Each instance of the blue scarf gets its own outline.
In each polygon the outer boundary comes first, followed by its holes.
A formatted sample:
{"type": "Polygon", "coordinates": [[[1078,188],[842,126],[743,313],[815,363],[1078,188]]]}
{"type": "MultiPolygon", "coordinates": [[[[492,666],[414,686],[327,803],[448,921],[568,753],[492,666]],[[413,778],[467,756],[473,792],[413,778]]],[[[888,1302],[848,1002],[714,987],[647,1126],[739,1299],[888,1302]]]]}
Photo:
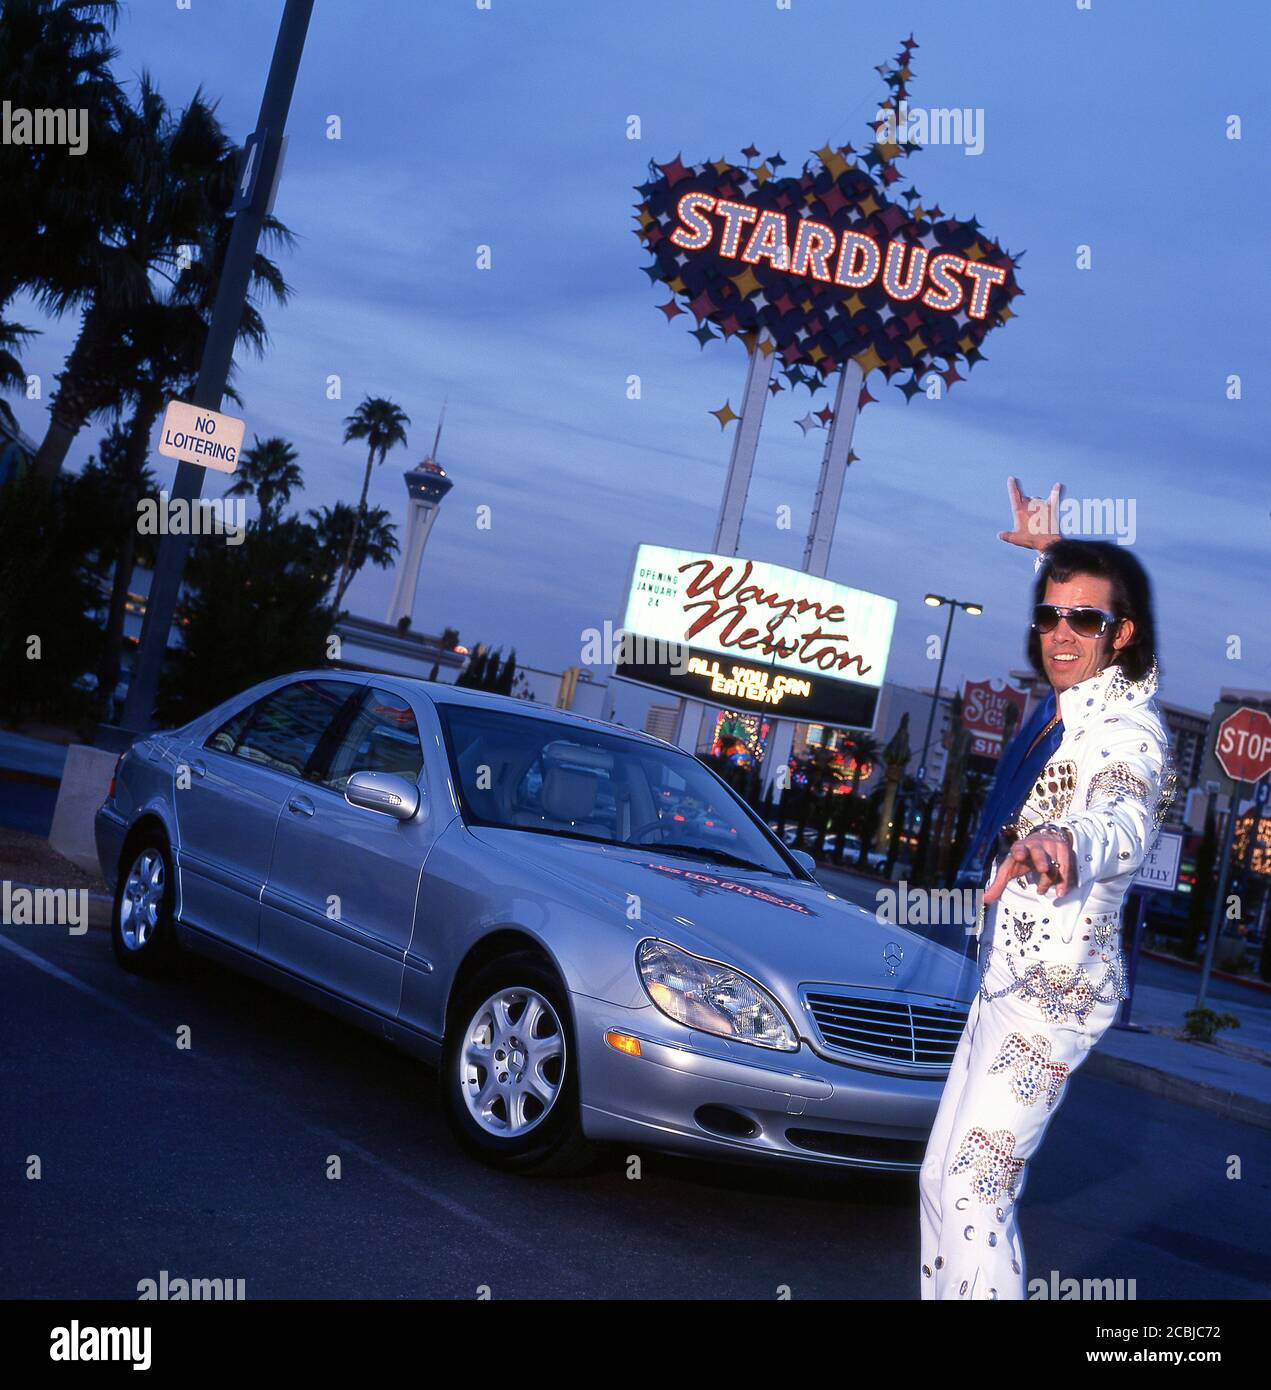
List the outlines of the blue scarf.
{"type": "Polygon", "coordinates": [[[985,801],[974,837],[959,869],[958,880],[971,876],[977,886],[982,886],[987,875],[992,852],[1002,827],[1014,820],[1041,771],[1061,742],[1064,727],[1061,720],[1028,752],[1039,732],[1056,713],[1056,693],[1052,687],[1045,698],[1003,752],[1000,764],[985,801]]]}

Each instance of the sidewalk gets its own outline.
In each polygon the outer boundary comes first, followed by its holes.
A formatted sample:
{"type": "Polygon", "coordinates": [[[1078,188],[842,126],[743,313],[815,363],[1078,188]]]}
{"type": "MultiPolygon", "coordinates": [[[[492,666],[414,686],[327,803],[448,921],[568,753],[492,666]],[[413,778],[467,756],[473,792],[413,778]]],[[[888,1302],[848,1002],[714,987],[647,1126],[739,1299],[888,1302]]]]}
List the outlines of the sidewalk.
{"type": "MultiPolygon", "coordinates": [[[[1194,1006],[1199,978],[1195,967],[1147,952],[1140,959],[1130,1021],[1148,1031],[1109,1028],[1082,1069],[1165,1097],[1265,1128],[1271,1128],[1271,993],[1261,981],[1247,983],[1229,974],[1217,977],[1207,996],[1208,1006],[1219,1012],[1231,1012],[1241,1019],[1241,1027],[1220,1032],[1212,1045],[1182,1038],[1185,1012],[1194,1006]]],[[[878,888],[889,886],[886,880],[831,866],[818,867],[818,879],[831,891],[873,912],[878,888]]]]}
{"type": "Polygon", "coordinates": [[[112,899],[105,881],[99,875],[86,872],[54,851],[45,837],[10,829],[0,829],[0,880],[7,881],[15,888],[64,888],[88,893],[88,926],[109,929],[112,899]]]}

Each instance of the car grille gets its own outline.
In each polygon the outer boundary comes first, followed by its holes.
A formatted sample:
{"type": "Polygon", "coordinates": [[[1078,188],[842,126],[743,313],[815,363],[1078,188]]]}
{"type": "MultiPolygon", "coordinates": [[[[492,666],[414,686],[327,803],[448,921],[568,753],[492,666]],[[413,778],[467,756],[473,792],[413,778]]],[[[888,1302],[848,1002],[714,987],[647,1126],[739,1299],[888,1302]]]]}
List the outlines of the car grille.
{"type": "Polygon", "coordinates": [[[968,1014],[968,1006],[951,1002],[916,1003],[897,996],[880,998],[809,989],[804,996],[825,1050],[883,1063],[901,1064],[905,1067],[945,1071],[949,1068],[968,1014]]]}

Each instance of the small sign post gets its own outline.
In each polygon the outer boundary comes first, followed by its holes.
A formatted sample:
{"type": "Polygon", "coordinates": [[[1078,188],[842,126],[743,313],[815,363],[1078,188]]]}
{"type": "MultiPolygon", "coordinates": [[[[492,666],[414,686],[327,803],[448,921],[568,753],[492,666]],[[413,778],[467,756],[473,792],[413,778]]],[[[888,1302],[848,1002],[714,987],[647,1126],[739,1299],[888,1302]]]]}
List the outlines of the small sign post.
{"type": "Polygon", "coordinates": [[[1134,988],[1146,917],[1147,889],[1172,893],[1176,891],[1183,839],[1183,834],[1176,832],[1166,831],[1161,834],[1142,862],[1131,887],[1140,888],[1137,900],[1137,913],[1131,941],[1127,974],[1128,997],[1122,1002],[1115,1027],[1131,1031],[1147,1031],[1140,1026],[1130,1022],[1134,988]]]}

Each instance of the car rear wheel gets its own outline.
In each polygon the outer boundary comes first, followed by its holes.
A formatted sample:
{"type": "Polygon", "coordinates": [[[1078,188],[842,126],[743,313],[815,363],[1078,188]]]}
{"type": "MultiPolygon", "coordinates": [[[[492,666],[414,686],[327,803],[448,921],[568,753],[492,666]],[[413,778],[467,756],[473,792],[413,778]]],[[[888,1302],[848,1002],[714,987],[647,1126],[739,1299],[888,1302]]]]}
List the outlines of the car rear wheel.
{"type": "Polygon", "coordinates": [[[484,1162],[507,1171],[557,1176],[582,1172],[594,1161],[595,1151],[581,1130],[576,1053],[564,988],[555,973],[535,954],[517,953],[483,967],[463,987],[453,1003],[443,1051],[442,1076],[445,1105],[452,1130],[463,1148],[484,1162]]]}
{"type": "Polygon", "coordinates": [[[112,917],[112,944],[117,961],[125,970],[140,974],[156,974],[170,965],[175,949],[175,935],[172,921],[174,886],[170,855],[166,844],[159,832],[151,831],[133,837],[125,847],[115,894],[112,917]]]}

